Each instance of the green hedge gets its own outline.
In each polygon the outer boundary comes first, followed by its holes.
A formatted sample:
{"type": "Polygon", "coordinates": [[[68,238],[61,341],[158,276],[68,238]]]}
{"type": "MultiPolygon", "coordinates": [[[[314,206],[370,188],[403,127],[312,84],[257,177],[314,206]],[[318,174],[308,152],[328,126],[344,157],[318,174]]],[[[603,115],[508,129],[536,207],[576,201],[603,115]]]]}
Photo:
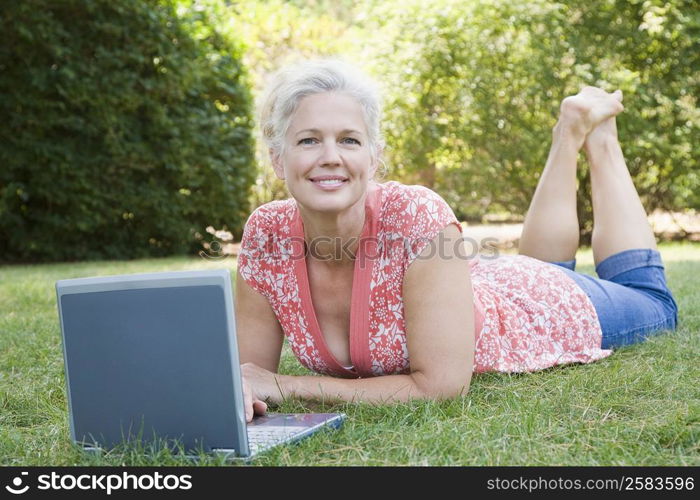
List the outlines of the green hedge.
{"type": "Polygon", "coordinates": [[[0,13],[0,114],[4,122],[0,128],[0,261],[25,261],[124,258],[172,254],[196,250],[208,224],[240,233],[249,210],[247,198],[255,176],[251,130],[251,100],[241,62],[240,44],[217,31],[205,11],[173,1],[93,0],[25,0],[6,3],[0,13]]]}

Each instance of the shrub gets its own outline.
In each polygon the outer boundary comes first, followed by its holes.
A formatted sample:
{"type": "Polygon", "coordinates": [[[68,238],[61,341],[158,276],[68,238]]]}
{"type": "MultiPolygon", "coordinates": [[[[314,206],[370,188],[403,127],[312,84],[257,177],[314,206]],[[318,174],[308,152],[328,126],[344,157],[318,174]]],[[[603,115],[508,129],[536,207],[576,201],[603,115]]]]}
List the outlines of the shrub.
{"type": "MultiPolygon", "coordinates": [[[[589,2],[530,0],[436,0],[428,3],[418,0],[367,1],[365,50],[373,54],[375,75],[386,87],[388,157],[393,178],[424,184],[440,192],[462,218],[478,218],[484,213],[502,211],[525,214],[551,144],[551,133],[561,100],[586,85],[597,85],[609,91],[623,89],[626,109],[618,121],[626,159],[646,209],[700,208],[700,178],[698,164],[700,149],[700,115],[697,104],[700,81],[699,19],[696,2],[684,0],[653,1],[593,0],[589,2]]],[[[591,208],[587,196],[587,168],[579,171],[580,190],[579,213],[583,233],[591,229],[591,208]]]]}
{"type": "Polygon", "coordinates": [[[0,115],[6,121],[0,129],[0,259],[7,261],[69,260],[108,258],[132,258],[194,251],[207,225],[226,228],[239,235],[248,212],[247,196],[255,175],[251,130],[251,101],[240,59],[242,49],[235,40],[218,32],[206,11],[169,0],[142,3],[131,0],[29,0],[7,3],[0,14],[0,115]]]}

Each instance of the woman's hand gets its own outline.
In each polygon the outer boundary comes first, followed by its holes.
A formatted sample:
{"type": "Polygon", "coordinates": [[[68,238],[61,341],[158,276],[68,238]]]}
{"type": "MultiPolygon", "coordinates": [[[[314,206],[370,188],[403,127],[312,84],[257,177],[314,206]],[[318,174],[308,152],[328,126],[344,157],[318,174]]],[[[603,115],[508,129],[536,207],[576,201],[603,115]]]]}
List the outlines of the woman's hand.
{"type": "Polygon", "coordinates": [[[254,415],[264,415],[267,409],[267,403],[254,397],[250,386],[244,377],[242,383],[244,398],[244,409],[246,422],[251,422],[254,415]]]}
{"type": "Polygon", "coordinates": [[[246,421],[250,422],[254,415],[264,415],[267,409],[267,402],[278,404],[284,399],[280,384],[281,376],[258,366],[253,363],[245,363],[241,365],[246,421]]]}
{"type": "Polygon", "coordinates": [[[579,147],[591,140],[598,140],[603,137],[611,137],[616,138],[617,134],[614,117],[625,109],[622,103],[622,92],[619,90],[609,93],[599,88],[589,86],[584,88],[576,95],[567,97],[562,101],[560,116],[557,127],[566,133],[571,134],[576,138],[579,147]]]}

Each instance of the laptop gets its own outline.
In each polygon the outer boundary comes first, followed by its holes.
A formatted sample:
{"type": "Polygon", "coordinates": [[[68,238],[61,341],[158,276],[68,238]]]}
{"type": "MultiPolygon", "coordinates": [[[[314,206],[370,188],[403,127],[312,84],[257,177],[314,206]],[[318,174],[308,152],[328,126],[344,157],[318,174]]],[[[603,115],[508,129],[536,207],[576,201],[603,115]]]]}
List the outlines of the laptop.
{"type": "Polygon", "coordinates": [[[275,446],[304,438],[323,428],[338,428],[346,418],[344,414],[269,414],[255,417],[251,423],[245,422],[241,374],[235,328],[232,288],[229,271],[223,269],[140,274],[61,280],[56,283],[59,317],[62,335],[71,439],[89,451],[107,450],[123,443],[166,443],[174,450],[185,451],[188,457],[202,453],[223,454],[226,458],[251,458],[275,446]]]}

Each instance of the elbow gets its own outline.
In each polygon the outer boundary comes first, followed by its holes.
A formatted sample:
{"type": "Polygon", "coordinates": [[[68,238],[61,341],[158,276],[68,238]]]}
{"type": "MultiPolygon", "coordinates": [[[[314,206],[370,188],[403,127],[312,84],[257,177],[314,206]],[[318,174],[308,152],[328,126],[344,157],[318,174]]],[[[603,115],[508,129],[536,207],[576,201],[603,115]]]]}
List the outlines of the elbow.
{"type": "Polygon", "coordinates": [[[461,397],[466,396],[469,390],[470,384],[470,379],[466,379],[468,380],[448,385],[435,391],[435,400],[444,400],[453,399],[461,397]]]}
{"type": "Polygon", "coordinates": [[[420,372],[413,372],[411,375],[416,386],[419,399],[441,401],[448,400],[464,396],[468,393],[471,380],[471,374],[459,377],[430,377],[420,372]]]}

